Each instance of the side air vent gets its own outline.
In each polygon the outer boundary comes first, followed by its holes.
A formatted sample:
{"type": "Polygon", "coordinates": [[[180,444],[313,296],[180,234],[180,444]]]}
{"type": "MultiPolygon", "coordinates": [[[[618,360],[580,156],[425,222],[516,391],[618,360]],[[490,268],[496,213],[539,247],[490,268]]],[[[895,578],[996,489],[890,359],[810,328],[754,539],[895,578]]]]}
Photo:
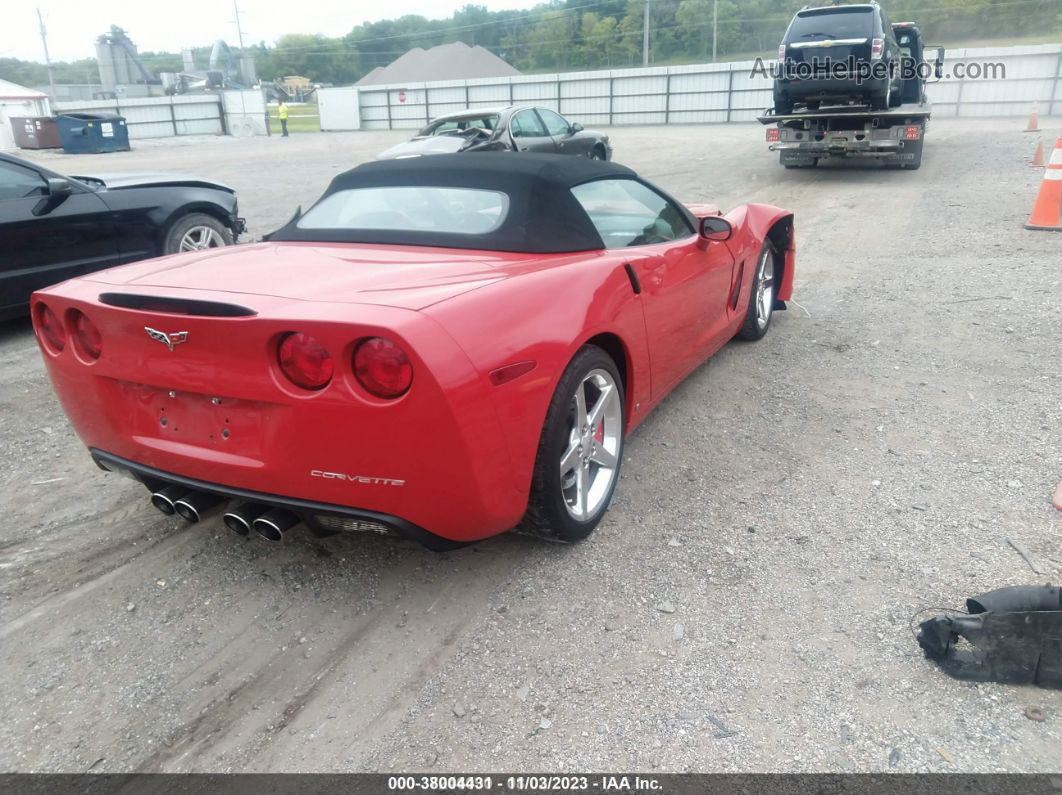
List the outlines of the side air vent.
{"type": "Polygon", "coordinates": [[[244,306],[229,303],[168,297],[106,292],[98,296],[99,301],[106,305],[129,309],[185,315],[220,317],[243,317],[257,315],[255,311],[244,306]]]}

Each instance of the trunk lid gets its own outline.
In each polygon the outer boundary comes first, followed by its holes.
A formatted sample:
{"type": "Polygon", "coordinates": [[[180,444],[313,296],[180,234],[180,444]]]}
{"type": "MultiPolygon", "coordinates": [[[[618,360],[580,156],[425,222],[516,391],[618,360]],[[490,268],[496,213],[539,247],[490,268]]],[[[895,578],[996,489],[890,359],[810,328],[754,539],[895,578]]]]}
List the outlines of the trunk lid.
{"type": "Polygon", "coordinates": [[[542,260],[540,255],[404,246],[278,242],[209,250],[166,257],[97,272],[83,279],[112,286],[134,294],[178,295],[174,291],[208,291],[212,293],[273,297],[298,301],[371,304],[417,310],[499,280],[542,260]]]}

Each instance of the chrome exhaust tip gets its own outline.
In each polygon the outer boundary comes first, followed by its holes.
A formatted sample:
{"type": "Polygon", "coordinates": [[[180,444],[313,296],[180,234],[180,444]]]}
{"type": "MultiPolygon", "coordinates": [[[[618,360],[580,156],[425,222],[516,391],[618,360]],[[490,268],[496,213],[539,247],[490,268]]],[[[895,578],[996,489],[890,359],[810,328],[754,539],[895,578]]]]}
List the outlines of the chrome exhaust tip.
{"type": "Polygon", "coordinates": [[[271,510],[254,520],[252,524],[254,530],[262,537],[270,541],[278,541],[282,540],[284,533],[300,522],[299,517],[284,509],[277,508],[271,510]]]}
{"type": "Polygon", "coordinates": [[[151,494],[150,501],[153,506],[163,514],[173,516],[176,511],[175,504],[186,492],[186,488],[176,485],[169,485],[151,494]]]}
{"type": "Polygon", "coordinates": [[[199,522],[202,514],[222,501],[221,496],[205,492],[187,492],[179,499],[173,503],[174,510],[182,518],[191,523],[199,522]]]}
{"type": "Polygon", "coordinates": [[[229,529],[242,536],[248,536],[254,521],[268,511],[269,507],[256,503],[246,502],[226,512],[223,516],[223,523],[229,529]]]}

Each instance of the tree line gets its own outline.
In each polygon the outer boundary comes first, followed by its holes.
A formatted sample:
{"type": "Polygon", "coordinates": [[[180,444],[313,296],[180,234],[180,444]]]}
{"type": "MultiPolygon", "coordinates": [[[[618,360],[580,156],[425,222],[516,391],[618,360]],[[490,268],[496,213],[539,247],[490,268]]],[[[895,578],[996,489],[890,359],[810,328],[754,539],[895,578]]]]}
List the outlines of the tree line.
{"type": "MultiPolygon", "coordinates": [[[[553,0],[530,8],[493,11],[470,3],[442,20],[413,15],[358,25],[341,37],[294,33],[281,36],[273,46],[262,42],[246,48],[254,56],[259,77],[268,81],[288,75],[302,75],[318,83],[349,84],[415,47],[427,48],[456,41],[484,47],[522,71],[557,71],[641,65],[645,0],[553,0]]],[[[711,61],[714,43],[718,61],[772,53],[794,12],[810,2],[805,0],[650,0],[650,63],[663,64],[711,61]]],[[[931,43],[956,45],[966,40],[1016,38],[1062,32],[1062,5],[1056,0],[880,0],[894,21],[916,20],[931,43]]],[[[48,79],[43,64],[7,58],[0,60],[0,77],[22,84],[45,85],[48,79]]],[[[96,83],[96,59],[52,64],[57,83],[96,83]]],[[[152,72],[181,71],[181,57],[178,53],[144,52],[141,57],[152,72]]],[[[199,68],[204,68],[210,51],[209,45],[194,50],[199,68]]]]}

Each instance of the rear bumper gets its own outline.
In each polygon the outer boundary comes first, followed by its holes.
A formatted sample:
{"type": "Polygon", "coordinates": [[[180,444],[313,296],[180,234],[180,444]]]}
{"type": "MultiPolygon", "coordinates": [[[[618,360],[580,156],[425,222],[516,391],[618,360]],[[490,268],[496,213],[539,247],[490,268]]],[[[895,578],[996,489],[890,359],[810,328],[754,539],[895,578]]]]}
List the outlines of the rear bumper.
{"type": "Polygon", "coordinates": [[[883,93],[889,81],[888,78],[868,78],[864,79],[828,77],[801,79],[780,79],[775,82],[775,95],[781,94],[796,99],[825,99],[847,97],[866,97],[883,93]]]}
{"type": "MultiPolygon", "coordinates": [[[[271,502],[299,500],[311,505],[340,506],[333,515],[374,514],[403,520],[384,523],[407,535],[419,535],[412,527],[452,541],[470,542],[506,531],[516,525],[527,508],[527,487],[517,477],[491,392],[495,388],[436,321],[413,311],[384,306],[299,302],[267,296],[254,296],[255,317],[179,315],[101,304],[98,295],[113,286],[76,279],[36,295],[60,316],[68,319],[73,308],[85,312],[102,333],[105,350],[97,361],[87,362],[73,343],[57,352],[41,344],[43,358],[58,397],[77,434],[89,449],[125,462],[124,469],[173,483],[180,477],[216,493],[275,495],[271,502]],[[396,401],[381,401],[359,385],[352,368],[354,347],[361,338],[382,335],[394,339],[410,353],[416,375],[414,387],[396,401]],[[275,347],[280,336],[292,330],[308,332],[333,353],[337,372],[327,388],[314,392],[297,389],[278,372],[275,347]],[[184,332],[187,342],[170,351],[144,331],[148,328],[184,332]]],[[[230,295],[194,291],[196,300],[230,300],[230,295]]]]}
{"type": "Polygon", "coordinates": [[[861,154],[876,154],[895,153],[904,147],[904,141],[886,139],[880,140],[867,140],[862,141],[849,141],[843,144],[832,144],[828,141],[794,142],[775,143],[768,148],[772,151],[779,150],[793,150],[820,153],[834,151],[838,153],[861,154]]]}
{"type": "Polygon", "coordinates": [[[871,157],[880,159],[905,161],[915,159],[922,144],[922,139],[908,141],[892,139],[868,140],[861,141],[850,141],[844,144],[832,144],[828,141],[775,143],[768,148],[772,151],[779,151],[786,160],[796,161],[802,158],[858,157],[871,157]]]}
{"type": "Polygon", "coordinates": [[[149,467],[97,449],[88,448],[93,460],[100,469],[130,476],[152,491],[171,485],[185,486],[191,491],[200,491],[218,495],[227,499],[254,502],[291,511],[315,531],[330,534],[343,531],[393,533],[417,542],[430,550],[443,551],[460,547],[472,542],[454,541],[432,533],[404,518],[374,511],[261,492],[203,481],[149,467]]]}

